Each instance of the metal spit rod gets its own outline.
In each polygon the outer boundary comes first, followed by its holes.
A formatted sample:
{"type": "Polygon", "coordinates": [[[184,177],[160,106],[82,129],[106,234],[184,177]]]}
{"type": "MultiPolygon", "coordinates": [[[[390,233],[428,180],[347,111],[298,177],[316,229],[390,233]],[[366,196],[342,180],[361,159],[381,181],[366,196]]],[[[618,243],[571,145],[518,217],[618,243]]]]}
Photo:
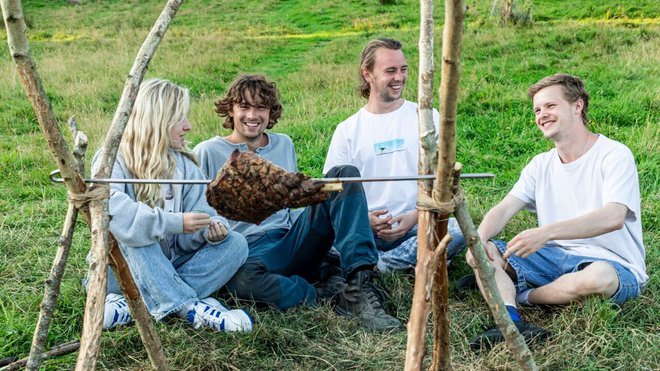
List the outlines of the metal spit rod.
{"type": "MultiPolygon", "coordinates": [[[[169,179],[145,179],[129,178],[123,179],[101,178],[87,178],[83,179],[85,183],[91,183],[108,184],[112,183],[121,184],[127,183],[132,184],[197,184],[204,185],[209,184],[212,180],[191,180],[169,179]]],[[[384,177],[349,177],[327,178],[313,178],[312,181],[317,181],[327,183],[344,183],[367,182],[400,181],[425,180],[435,179],[436,175],[429,175],[394,176],[384,177]]],[[[483,179],[496,177],[491,173],[467,173],[459,175],[461,179],[483,179]]],[[[63,178],[58,177],[61,171],[57,169],[51,172],[49,176],[52,182],[59,183],[64,183],[63,178]]]]}

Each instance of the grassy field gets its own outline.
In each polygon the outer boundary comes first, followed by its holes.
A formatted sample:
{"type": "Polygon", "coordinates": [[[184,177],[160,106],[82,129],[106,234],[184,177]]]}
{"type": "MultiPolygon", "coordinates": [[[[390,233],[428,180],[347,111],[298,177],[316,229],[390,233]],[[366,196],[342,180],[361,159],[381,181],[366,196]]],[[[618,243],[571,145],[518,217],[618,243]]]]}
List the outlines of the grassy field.
{"type": "MultiPolygon", "coordinates": [[[[657,267],[660,261],[660,10],[654,0],[624,0],[532,1],[535,22],[529,27],[500,27],[489,18],[490,0],[470,0],[464,39],[457,137],[458,158],[466,172],[494,172],[496,179],[464,182],[475,223],[508,191],[531,156],[552,146],[536,130],[526,88],[541,77],[560,71],[582,76],[592,97],[590,112],[593,130],[627,144],[636,156],[642,192],[642,218],[650,284],[639,299],[619,307],[598,298],[565,307],[524,309],[525,317],[551,330],[555,337],[534,352],[537,364],[544,369],[657,369],[660,364],[660,290],[657,267]]],[[[215,134],[225,135],[211,105],[239,72],[263,72],[279,84],[285,112],[274,130],[291,135],[297,147],[300,170],[319,177],[333,128],[365,103],[356,92],[358,54],[364,44],[373,37],[388,36],[402,40],[411,69],[405,97],[416,101],[419,19],[417,1],[397,0],[386,6],[375,0],[325,1],[318,0],[210,1],[185,1],[151,64],[148,75],[165,77],[192,89],[193,145],[215,134]]],[[[6,34],[1,30],[0,79],[0,357],[27,356],[42,297],[44,281],[50,269],[66,208],[65,187],[51,184],[46,176],[56,166],[43,138],[6,46],[6,34]]],[[[57,116],[63,123],[74,114],[91,141],[90,153],[98,147],[113,115],[127,74],[138,49],[165,2],[161,0],[86,0],[77,6],[63,0],[23,1],[32,52],[57,116]]],[[[406,331],[382,334],[366,332],[356,322],[336,317],[328,306],[279,311],[250,308],[258,323],[251,334],[223,334],[195,330],[178,320],[156,324],[172,369],[293,370],[330,369],[382,370],[403,368],[406,343],[406,331]]],[[[461,293],[450,287],[452,363],[456,369],[516,369],[517,363],[502,345],[487,353],[470,353],[466,342],[492,321],[479,293],[461,293]]],[[[48,342],[49,347],[80,337],[85,296],[79,281],[86,275],[85,256],[89,248],[89,233],[81,222],[76,235],[48,342]]],[[[99,367],[115,369],[149,369],[149,363],[135,327],[103,333],[99,367]]],[[[384,278],[391,293],[390,310],[405,322],[409,315],[413,279],[396,273],[384,278]]],[[[503,233],[506,238],[535,223],[534,214],[519,215],[503,233]]],[[[75,354],[45,362],[47,369],[71,369],[75,362],[75,354]]],[[[451,283],[470,270],[460,258],[450,268],[451,283]]],[[[443,8],[437,5],[436,56],[441,48],[443,8]]]]}

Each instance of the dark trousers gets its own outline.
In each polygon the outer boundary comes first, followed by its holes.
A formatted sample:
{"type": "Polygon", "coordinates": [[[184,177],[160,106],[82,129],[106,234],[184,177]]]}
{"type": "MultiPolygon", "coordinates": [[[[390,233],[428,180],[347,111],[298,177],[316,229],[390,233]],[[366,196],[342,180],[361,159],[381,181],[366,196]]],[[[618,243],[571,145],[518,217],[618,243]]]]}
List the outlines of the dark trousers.
{"type": "MultiPolygon", "coordinates": [[[[347,183],[342,192],[332,192],[327,200],[319,204],[306,207],[289,230],[277,229],[270,231],[249,245],[249,255],[246,262],[229,282],[227,287],[240,298],[250,299],[284,309],[299,305],[315,305],[317,301],[315,288],[309,283],[317,277],[319,267],[333,244],[340,253],[340,264],[343,271],[349,273],[360,267],[373,266],[377,263],[378,257],[368,217],[367,203],[361,183],[347,183]]],[[[354,166],[337,166],[328,172],[325,177],[359,177],[359,172],[354,166]]]]}

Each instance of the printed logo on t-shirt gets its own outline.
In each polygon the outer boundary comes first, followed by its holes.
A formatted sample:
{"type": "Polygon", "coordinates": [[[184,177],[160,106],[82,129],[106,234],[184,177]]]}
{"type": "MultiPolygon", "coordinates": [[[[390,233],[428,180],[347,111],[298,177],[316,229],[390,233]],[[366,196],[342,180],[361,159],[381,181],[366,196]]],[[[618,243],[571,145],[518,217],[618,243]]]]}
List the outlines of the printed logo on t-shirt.
{"type": "Polygon", "coordinates": [[[391,140],[377,143],[374,144],[374,150],[376,155],[380,155],[384,154],[393,153],[393,152],[405,150],[405,139],[401,138],[391,140]]]}

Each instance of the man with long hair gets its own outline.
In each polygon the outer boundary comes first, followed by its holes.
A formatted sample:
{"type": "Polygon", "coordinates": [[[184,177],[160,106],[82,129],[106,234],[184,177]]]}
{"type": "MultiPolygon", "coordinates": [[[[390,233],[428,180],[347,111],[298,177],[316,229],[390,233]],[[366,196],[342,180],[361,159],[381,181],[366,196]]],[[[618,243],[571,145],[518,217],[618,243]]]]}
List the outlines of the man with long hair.
{"type": "MultiPolygon", "coordinates": [[[[377,255],[369,224],[365,198],[361,183],[346,184],[342,192],[332,192],[327,201],[299,210],[284,209],[277,212],[258,225],[245,222],[232,222],[233,228],[244,235],[248,241],[250,252],[246,263],[229,283],[228,288],[240,298],[250,299],[284,309],[299,305],[316,305],[320,299],[334,297],[338,313],[356,317],[364,327],[377,330],[387,330],[399,327],[399,321],[385,312],[382,289],[375,284],[377,255]],[[333,245],[339,250],[341,268],[346,278],[336,275],[313,286],[311,282],[319,281],[319,269],[327,253],[333,245]]],[[[224,119],[223,126],[233,131],[227,136],[210,139],[194,147],[206,176],[213,178],[234,150],[250,151],[291,172],[298,170],[294,146],[290,138],[283,134],[265,132],[277,123],[282,111],[278,92],[274,83],[267,81],[262,75],[241,75],[231,85],[225,97],[216,102],[216,112],[224,119]]],[[[360,175],[354,167],[340,166],[329,170],[328,177],[354,177],[360,175]]]]}
{"type": "MultiPolygon", "coordinates": [[[[403,99],[402,94],[407,80],[408,66],[399,41],[388,38],[379,38],[369,42],[362,50],[359,71],[360,93],[368,102],[359,111],[338,125],[332,137],[324,167],[324,172],[337,165],[354,165],[364,177],[418,175],[419,141],[419,131],[417,104],[403,99]]],[[[369,209],[369,218],[379,254],[378,270],[385,272],[396,270],[409,270],[415,267],[417,260],[417,225],[418,215],[416,207],[418,191],[417,181],[402,182],[379,182],[365,183],[364,187],[369,209]]],[[[465,241],[455,218],[450,218],[447,228],[452,240],[447,247],[447,257],[449,260],[465,249],[465,241]]],[[[434,123],[437,131],[439,116],[438,110],[433,110],[434,123]]]]}
{"type": "MultiPolygon", "coordinates": [[[[156,321],[172,314],[183,318],[196,328],[205,327],[218,331],[251,331],[253,324],[252,318],[243,309],[229,310],[210,296],[227,283],[247,258],[247,244],[242,235],[229,231],[228,222],[207,204],[204,186],[184,184],[140,184],[112,183],[109,200],[110,230],[117,240],[146,306],[156,321]]],[[[120,145],[118,155],[112,171],[112,178],[169,179],[193,180],[205,178],[198,167],[194,154],[188,149],[185,136],[192,126],[187,118],[190,102],[188,90],[163,79],[150,79],[142,82],[120,145]]],[[[109,270],[104,325],[106,329],[130,323],[132,318],[114,275],[109,270]]],[[[93,166],[98,166],[100,151],[93,160],[93,166]]]]}

